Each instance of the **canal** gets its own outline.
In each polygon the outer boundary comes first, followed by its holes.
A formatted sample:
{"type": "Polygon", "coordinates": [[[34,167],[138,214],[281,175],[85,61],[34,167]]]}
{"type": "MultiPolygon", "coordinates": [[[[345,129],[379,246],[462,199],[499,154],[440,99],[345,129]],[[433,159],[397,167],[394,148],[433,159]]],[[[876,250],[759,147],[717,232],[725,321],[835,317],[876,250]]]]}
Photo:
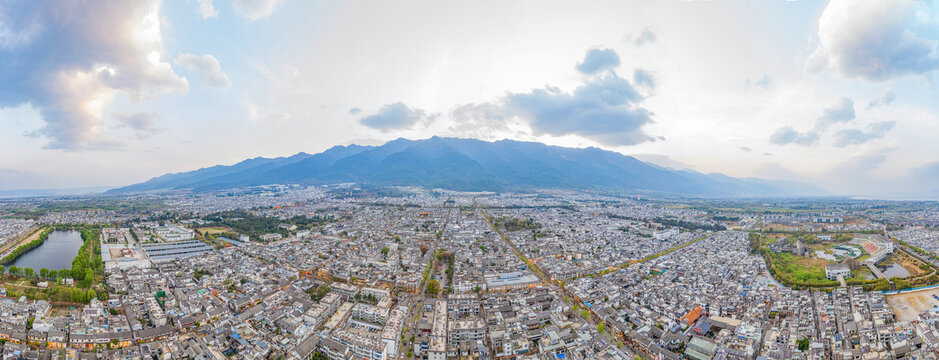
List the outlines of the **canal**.
{"type": "Polygon", "coordinates": [[[46,268],[52,270],[58,270],[72,267],[72,262],[81,246],[83,242],[79,231],[75,230],[56,230],[50,233],[46,241],[41,245],[23,254],[12,263],[7,265],[7,269],[11,266],[16,266],[22,268],[32,268],[38,273],[40,268],[46,268]]]}

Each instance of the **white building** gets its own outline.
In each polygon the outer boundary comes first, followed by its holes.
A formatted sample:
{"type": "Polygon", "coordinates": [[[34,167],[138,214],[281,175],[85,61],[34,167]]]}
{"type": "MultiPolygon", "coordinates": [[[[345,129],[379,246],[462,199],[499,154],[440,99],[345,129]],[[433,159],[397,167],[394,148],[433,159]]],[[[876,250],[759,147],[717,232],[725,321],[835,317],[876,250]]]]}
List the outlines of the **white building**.
{"type": "Polygon", "coordinates": [[[843,264],[833,264],[829,265],[826,265],[825,272],[826,270],[826,277],[830,280],[836,280],[839,275],[841,276],[848,277],[850,276],[850,270],[848,266],[843,264]]]}
{"type": "Polygon", "coordinates": [[[669,229],[658,231],[660,230],[653,231],[653,238],[657,240],[666,240],[674,236],[677,236],[681,231],[677,228],[669,228],[669,229]]]}

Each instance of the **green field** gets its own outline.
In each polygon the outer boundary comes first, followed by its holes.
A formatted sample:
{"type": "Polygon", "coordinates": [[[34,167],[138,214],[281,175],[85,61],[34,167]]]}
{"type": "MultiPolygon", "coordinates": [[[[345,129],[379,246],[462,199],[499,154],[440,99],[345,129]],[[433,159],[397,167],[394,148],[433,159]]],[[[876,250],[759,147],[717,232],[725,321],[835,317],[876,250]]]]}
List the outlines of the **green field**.
{"type": "Polygon", "coordinates": [[[231,230],[225,228],[219,227],[204,227],[196,229],[198,232],[203,235],[213,235],[220,234],[228,232],[231,232],[231,230]]]}

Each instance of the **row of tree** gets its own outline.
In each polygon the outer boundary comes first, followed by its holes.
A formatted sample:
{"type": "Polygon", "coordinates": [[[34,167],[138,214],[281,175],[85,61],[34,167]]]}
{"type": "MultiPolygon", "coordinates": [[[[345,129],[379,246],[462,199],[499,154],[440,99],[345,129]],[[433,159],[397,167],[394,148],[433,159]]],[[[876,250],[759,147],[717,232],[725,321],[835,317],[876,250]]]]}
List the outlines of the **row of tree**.
{"type": "Polygon", "coordinates": [[[63,269],[59,270],[42,268],[37,273],[34,269],[27,267],[22,267],[12,266],[8,268],[4,266],[0,265],[0,274],[4,274],[8,273],[13,276],[17,276],[33,278],[34,277],[42,279],[52,280],[70,278],[81,278],[85,276],[85,273],[80,273],[75,276],[74,277],[71,269],[63,269]]]}
{"type": "Polygon", "coordinates": [[[47,240],[51,230],[47,229],[40,234],[38,238],[26,244],[20,246],[15,249],[9,254],[3,258],[0,262],[4,265],[11,263],[21,255],[30,250],[42,244],[47,240]]]}
{"type": "Polygon", "coordinates": [[[100,253],[101,251],[99,241],[100,229],[94,228],[81,228],[81,234],[83,244],[79,251],[78,255],[73,259],[71,273],[72,277],[76,279],[76,282],[79,287],[86,288],[91,287],[94,283],[97,276],[103,277],[104,272],[104,268],[100,253]]]}

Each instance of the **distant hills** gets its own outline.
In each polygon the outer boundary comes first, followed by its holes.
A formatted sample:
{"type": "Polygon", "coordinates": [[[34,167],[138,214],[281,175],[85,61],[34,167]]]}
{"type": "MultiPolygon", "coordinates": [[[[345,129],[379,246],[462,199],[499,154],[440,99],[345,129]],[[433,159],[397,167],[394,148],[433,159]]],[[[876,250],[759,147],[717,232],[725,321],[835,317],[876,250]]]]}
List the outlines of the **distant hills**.
{"type": "Polygon", "coordinates": [[[231,166],[218,165],[193,171],[163,175],[138,184],[110,190],[117,193],[175,190],[209,191],[239,187],[276,184],[295,184],[312,185],[354,182],[365,185],[384,186],[416,186],[468,191],[497,191],[551,189],[626,191],[708,197],[735,196],[745,197],[825,195],[824,190],[802,183],[751,178],[735,178],[720,174],[704,174],[689,170],[677,170],[648,163],[618,153],[595,148],[570,148],[546,145],[541,143],[506,140],[492,142],[470,139],[434,137],[422,140],[397,139],[380,146],[336,146],[318,154],[299,153],[288,157],[247,159],[231,166]]]}

